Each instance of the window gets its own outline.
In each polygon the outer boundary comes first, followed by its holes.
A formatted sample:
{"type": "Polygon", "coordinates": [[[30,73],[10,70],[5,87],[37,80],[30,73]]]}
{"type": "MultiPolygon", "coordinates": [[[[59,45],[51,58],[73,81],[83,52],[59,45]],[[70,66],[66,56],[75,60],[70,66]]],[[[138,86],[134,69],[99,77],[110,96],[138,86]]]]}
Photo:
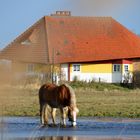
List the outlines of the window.
{"type": "Polygon", "coordinates": [[[34,65],[32,64],[28,64],[27,67],[27,72],[34,72],[34,65]]]}
{"type": "Polygon", "coordinates": [[[74,64],[73,66],[73,70],[74,72],[79,71],[80,71],[80,64],[74,64]]]}
{"type": "Polygon", "coordinates": [[[113,72],[120,72],[121,70],[121,65],[119,64],[114,64],[113,67],[113,72]]]}
{"type": "Polygon", "coordinates": [[[124,71],[127,72],[129,71],[129,67],[126,63],[126,65],[124,65],[124,71]]]}
{"type": "Polygon", "coordinates": [[[20,43],[23,45],[30,45],[31,43],[32,42],[28,39],[23,41],[20,43]]]}

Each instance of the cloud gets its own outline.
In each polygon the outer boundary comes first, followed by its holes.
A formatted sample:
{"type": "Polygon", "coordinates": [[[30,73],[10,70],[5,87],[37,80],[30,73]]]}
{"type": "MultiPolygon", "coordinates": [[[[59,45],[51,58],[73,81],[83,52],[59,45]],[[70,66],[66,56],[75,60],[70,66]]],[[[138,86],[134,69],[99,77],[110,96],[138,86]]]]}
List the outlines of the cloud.
{"type": "Polygon", "coordinates": [[[69,3],[69,5],[74,13],[74,14],[78,15],[101,16],[109,16],[113,14],[118,14],[124,11],[124,12],[129,10],[127,9],[131,9],[130,10],[134,7],[131,7],[137,5],[140,1],[138,0],[67,0],[69,3]]]}

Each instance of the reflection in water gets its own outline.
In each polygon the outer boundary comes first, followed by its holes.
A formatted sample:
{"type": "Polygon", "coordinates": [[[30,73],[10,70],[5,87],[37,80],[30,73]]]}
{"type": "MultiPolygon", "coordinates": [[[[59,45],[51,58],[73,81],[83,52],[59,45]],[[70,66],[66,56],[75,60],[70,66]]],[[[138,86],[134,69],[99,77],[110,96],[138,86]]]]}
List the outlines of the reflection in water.
{"type": "Polygon", "coordinates": [[[56,136],[53,136],[49,137],[44,137],[36,139],[38,140],[77,140],[77,138],[73,136],[74,137],[64,136],[58,136],[60,137],[56,136]]]}
{"type": "Polygon", "coordinates": [[[84,137],[79,136],[81,137],[77,136],[53,136],[49,137],[43,137],[32,139],[33,140],[139,140],[137,139],[131,138],[133,139],[129,138],[116,138],[114,137],[115,138],[110,137],[112,138],[106,137],[107,138],[99,137],[101,138],[97,137],[90,137],[82,136],[84,137]]]}
{"type": "Polygon", "coordinates": [[[122,121],[113,121],[109,122],[105,121],[101,121],[93,119],[80,119],[78,120],[78,124],[76,128],[70,127],[63,128],[58,126],[56,127],[47,126],[43,127],[40,126],[39,118],[25,117],[7,117],[1,118],[0,116],[0,140],[140,140],[140,121],[136,121],[134,120],[130,122],[122,121]]]}

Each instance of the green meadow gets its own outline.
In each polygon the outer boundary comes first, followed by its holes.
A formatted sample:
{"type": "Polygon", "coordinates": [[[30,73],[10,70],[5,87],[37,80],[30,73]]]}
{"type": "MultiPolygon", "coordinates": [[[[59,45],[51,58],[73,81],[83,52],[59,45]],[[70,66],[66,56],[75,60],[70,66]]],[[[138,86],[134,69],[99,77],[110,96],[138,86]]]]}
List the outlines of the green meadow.
{"type": "MultiPolygon", "coordinates": [[[[139,118],[140,116],[140,89],[132,89],[121,87],[120,85],[108,84],[101,83],[97,83],[73,82],[75,83],[71,83],[71,85],[74,89],[76,94],[77,101],[77,105],[80,111],[78,116],[87,117],[116,117],[139,118]]],[[[20,86],[12,85],[13,86],[5,85],[0,87],[0,114],[4,116],[38,116],[39,114],[38,93],[39,86],[37,85],[20,86]]]]}

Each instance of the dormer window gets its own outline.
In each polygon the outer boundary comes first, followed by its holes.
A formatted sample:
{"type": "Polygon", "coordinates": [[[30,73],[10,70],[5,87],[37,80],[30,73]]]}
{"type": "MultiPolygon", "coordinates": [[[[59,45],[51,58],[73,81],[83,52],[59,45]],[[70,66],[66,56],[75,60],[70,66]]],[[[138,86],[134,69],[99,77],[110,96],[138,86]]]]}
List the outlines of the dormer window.
{"type": "Polygon", "coordinates": [[[23,45],[30,45],[31,43],[32,42],[28,39],[23,41],[20,43],[23,45]]]}

